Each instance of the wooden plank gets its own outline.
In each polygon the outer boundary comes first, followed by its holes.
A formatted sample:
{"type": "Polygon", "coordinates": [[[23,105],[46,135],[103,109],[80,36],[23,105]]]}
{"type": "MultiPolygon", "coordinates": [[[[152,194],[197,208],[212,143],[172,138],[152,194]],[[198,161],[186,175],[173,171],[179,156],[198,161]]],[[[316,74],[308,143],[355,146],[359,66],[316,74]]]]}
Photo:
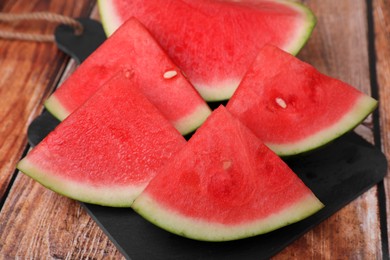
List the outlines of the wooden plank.
{"type": "MultiPolygon", "coordinates": [[[[78,203],[52,192],[19,172],[0,214],[0,258],[11,259],[100,259],[104,258],[117,259],[123,258],[114,245],[78,203]]],[[[29,45],[43,45],[34,43],[21,43],[9,42],[0,41],[0,44],[8,45],[12,49],[8,56],[7,62],[10,74],[16,73],[19,61],[15,55],[19,52],[21,47],[30,49],[26,50],[26,57],[38,57],[34,60],[27,59],[26,63],[33,62],[18,75],[28,74],[23,82],[12,82],[15,92],[27,88],[26,84],[31,87],[30,92],[34,92],[35,98],[29,94],[24,96],[23,111],[27,118],[19,123],[26,126],[42,110],[42,103],[57,83],[63,81],[76,67],[73,59],[67,66],[64,74],[59,81],[68,59],[51,44],[39,48],[48,52],[44,58],[40,58],[40,53],[35,53],[37,47],[33,48],[29,45]],[[46,78],[38,78],[32,67],[42,71],[46,78]],[[30,86],[34,83],[29,83],[29,77],[34,77],[35,89],[30,86]],[[14,60],[14,66],[9,66],[9,59],[14,60]],[[58,63],[57,68],[52,66],[58,63]]],[[[50,10],[68,15],[77,16],[89,13],[91,1],[67,1],[61,9],[55,8],[50,10]]],[[[23,134],[18,128],[18,136],[20,143],[15,144],[20,150],[3,149],[13,156],[10,173],[14,171],[15,164],[24,148],[26,143],[25,132],[25,127],[23,127],[23,134]]],[[[8,184],[9,178],[1,182],[5,188],[8,184]]],[[[5,64],[0,63],[0,71],[4,71],[5,64]]],[[[95,8],[93,15],[97,14],[95,8]]],[[[10,117],[15,115],[10,113],[10,117]]]]}
{"type": "MultiPolygon", "coordinates": [[[[373,0],[373,8],[375,43],[376,73],[375,77],[376,77],[379,90],[380,104],[379,110],[382,148],[387,157],[390,158],[390,90],[389,88],[390,84],[390,2],[387,0],[373,0]]],[[[384,180],[385,194],[386,212],[390,212],[390,177],[388,176],[384,180]]],[[[387,214],[386,223],[387,221],[387,237],[390,233],[390,214],[387,214]]],[[[387,250],[390,246],[387,243],[387,250]]],[[[387,252],[387,256],[389,256],[389,252],[387,252]]]]}
{"type": "MultiPolygon", "coordinates": [[[[367,32],[367,13],[366,1],[346,0],[341,1],[337,0],[322,1],[318,0],[308,0],[304,1],[317,15],[318,21],[316,28],[310,40],[300,54],[300,58],[307,61],[326,74],[340,79],[352,85],[366,93],[371,95],[369,67],[367,32]]],[[[382,259],[380,229],[380,220],[378,214],[377,188],[373,188],[357,199],[294,243],[273,259],[382,259]]],[[[365,121],[365,126],[358,129],[359,133],[364,135],[366,139],[373,141],[372,129],[372,117],[365,121]]]]}
{"type": "MultiPolygon", "coordinates": [[[[0,95],[2,104],[0,112],[0,199],[4,195],[14,172],[16,163],[25,149],[27,127],[34,117],[38,115],[42,109],[42,102],[53,88],[58,80],[58,76],[63,69],[65,62],[69,59],[57,49],[54,43],[43,43],[15,41],[0,39],[0,95]]],[[[1,11],[8,13],[25,13],[41,11],[48,11],[74,17],[87,14],[90,10],[92,1],[88,0],[76,1],[52,1],[32,0],[28,1],[18,0],[1,1],[1,11]]],[[[12,23],[8,24],[0,23],[0,30],[53,34],[56,25],[43,21],[32,22],[12,23]]]]}
{"type": "MultiPolygon", "coordinates": [[[[337,1],[333,0],[328,1],[310,0],[301,1],[313,10],[317,18],[317,25],[308,43],[303,49],[299,55],[299,57],[315,66],[319,71],[348,83],[366,93],[371,94],[369,67],[367,32],[367,26],[366,1],[362,0],[355,1],[353,0],[337,1]]],[[[370,116],[362,125],[357,128],[357,132],[373,143],[372,126],[372,117],[370,116]]]]}
{"type": "Polygon", "coordinates": [[[11,191],[11,195],[7,201],[6,208],[0,216],[0,258],[11,259],[99,259],[106,258],[115,259],[121,259],[122,257],[110,240],[77,202],[57,194],[45,188],[30,178],[20,173],[16,179],[11,191]]]}

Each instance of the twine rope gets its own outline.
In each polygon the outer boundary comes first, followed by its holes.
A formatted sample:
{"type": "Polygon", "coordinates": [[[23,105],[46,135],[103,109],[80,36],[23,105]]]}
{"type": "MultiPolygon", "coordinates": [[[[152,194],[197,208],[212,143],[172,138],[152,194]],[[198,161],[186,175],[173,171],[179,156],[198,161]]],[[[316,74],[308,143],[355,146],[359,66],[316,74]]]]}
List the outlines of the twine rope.
{"type": "MultiPolygon", "coordinates": [[[[0,12],[0,22],[6,22],[8,23],[26,21],[34,21],[39,20],[63,24],[70,26],[74,29],[74,33],[77,35],[81,35],[83,32],[83,27],[81,23],[75,19],[67,16],[62,15],[49,12],[38,12],[17,14],[0,12]]],[[[19,32],[0,30],[0,38],[15,40],[35,41],[40,42],[54,42],[55,40],[54,35],[31,33],[19,32]]]]}

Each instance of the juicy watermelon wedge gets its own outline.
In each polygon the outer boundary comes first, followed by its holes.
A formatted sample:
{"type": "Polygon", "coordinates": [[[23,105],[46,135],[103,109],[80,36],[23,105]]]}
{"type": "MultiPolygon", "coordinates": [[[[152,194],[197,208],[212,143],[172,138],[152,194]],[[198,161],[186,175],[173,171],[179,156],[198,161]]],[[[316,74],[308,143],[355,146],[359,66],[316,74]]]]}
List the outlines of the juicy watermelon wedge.
{"type": "Polygon", "coordinates": [[[315,68],[274,46],[268,45],[262,49],[233,96],[229,101],[227,105],[228,110],[245,124],[249,128],[268,146],[275,152],[282,156],[293,155],[314,149],[331,141],[352,129],[366,118],[377,107],[377,101],[345,83],[320,73],[315,68]]]}
{"type": "Polygon", "coordinates": [[[193,131],[207,118],[211,111],[205,102],[183,75],[180,70],[171,60],[141,23],[135,19],[130,19],[114,34],[110,37],[76,69],[74,73],[50,96],[45,105],[50,112],[60,120],[65,118],[82,104],[107,80],[124,68],[130,68],[141,83],[139,87],[143,93],[183,135],[193,131]]]}
{"type": "Polygon", "coordinates": [[[122,24],[131,17],[136,17],[147,27],[177,65],[184,71],[188,78],[205,100],[210,101],[216,101],[229,99],[239,84],[246,71],[261,47],[268,43],[275,45],[294,54],[298,53],[309,37],[315,25],[316,20],[312,12],[305,6],[296,2],[279,0],[275,1],[267,0],[223,0],[219,1],[209,0],[99,0],[99,10],[106,33],[110,35],[122,24]]]}
{"type": "Polygon", "coordinates": [[[51,190],[80,201],[109,206],[128,207],[147,184],[156,174],[161,166],[186,144],[184,137],[172,126],[138,89],[139,84],[132,71],[126,71],[111,79],[78,109],[59,124],[57,128],[52,132],[20,161],[17,168],[51,190]]]}
{"type": "Polygon", "coordinates": [[[248,129],[238,120],[234,118],[223,106],[215,110],[202,126],[195,133],[184,148],[177,153],[164,167],[134,202],[131,207],[141,215],[153,223],[171,232],[193,239],[209,241],[224,241],[238,239],[262,234],[300,220],[321,209],[323,205],[316,197],[280,158],[270,150],[248,129]]]}

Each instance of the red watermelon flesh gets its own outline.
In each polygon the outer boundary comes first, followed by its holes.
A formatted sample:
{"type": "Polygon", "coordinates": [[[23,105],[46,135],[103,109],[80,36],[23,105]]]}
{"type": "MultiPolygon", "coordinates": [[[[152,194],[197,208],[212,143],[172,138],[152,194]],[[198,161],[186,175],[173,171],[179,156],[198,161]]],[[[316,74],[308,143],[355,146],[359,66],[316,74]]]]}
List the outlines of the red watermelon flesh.
{"type": "Polygon", "coordinates": [[[367,117],[377,106],[377,101],[347,84],[323,74],[310,65],[285,52],[274,46],[267,45],[260,52],[235,93],[228,103],[227,108],[249,128],[266,144],[279,155],[291,155],[311,150],[325,144],[352,129],[367,117]]]}
{"type": "Polygon", "coordinates": [[[248,129],[238,120],[233,117],[224,107],[220,105],[195,133],[184,148],[177,153],[164,167],[134,202],[132,208],[151,222],[171,232],[193,239],[209,241],[225,241],[243,238],[265,233],[300,220],[319,210],[323,205],[316,197],[280,158],[268,148],[248,129]]]}
{"type": "Polygon", "coordinates": [[[99,0],[100,13],[104,27],[108,35],[112,34],[119,26],[129,18],[133,16],[139,19],[151,32],[173,60],[182,69],[205,100],[210,101],[224,100],[230,98],[251,63],[262,46],[267,43],[272,43],[292,53],[297,53],[309,37],[316,21],[311,11],[301,4],[289,1],[251,0],[241,0],[237,1],[229,0],[147,0],[99,0]]]}
{"type": "Polygon", "coordinates": [[[138,89],[139,84],[131,71],[126,71],[111,79],[80,107],[66,119],[24,158],[18,163],[18,169],[52,190],[74,199],[85,202],[109,206],[128,207],[147,184],[157,173],[160,167],[187,143],[184,138],[161,114],[138,89]]]}
{"type": "Polygon", "coordinates": [[[167,118],[182,134],[186,134],[197,128],[211,112],[206,103],[183,75],[180,70],[171,60],[141,23],[135,19],[130,19],[114,34],[110,37],[78,67],[76,71],[51,95],[45,104],[46,108],[61,121],[82,104],[106,81],[123,68],[130,68],[142,82],[139,87],[143,93],[167,118]]]}

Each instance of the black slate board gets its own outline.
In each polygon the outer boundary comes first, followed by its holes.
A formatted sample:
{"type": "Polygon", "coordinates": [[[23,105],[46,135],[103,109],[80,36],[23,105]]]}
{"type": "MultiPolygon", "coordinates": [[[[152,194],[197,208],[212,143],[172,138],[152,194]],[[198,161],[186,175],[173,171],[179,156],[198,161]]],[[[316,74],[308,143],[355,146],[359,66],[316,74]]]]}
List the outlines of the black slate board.
{"type": "Polygon", "coordinates": [[[171,259],[247,259],[267,259],[274,255],[315,226],[333,214],[383,179],[387,170],[387,162],[385,156],[377,149],[354,133],[349,133],[323,148],[305,155],[289,158],[285,160],[288,164],[325,205],[321,211],[299,222],[269,233],[251,238],[236,241],[215,243],[190,240],[167,232],[146,221],[130,209],[110,208],[88,204],[83,204],[88,212],[110,238],[127,259],[162,259],[166,260],[171,259]]]}
{"type": "MultiPolygon", "coordinates": [[[[196,241],[180,237],[158,228],[146,221],[130,209],[112,208],[88,204],[82,204],[91,216],[105,232],[126,258],[131,259],[165,259],[225,259],[267,259],[274,255],[315,226],[333,214],[383,179],[387,171],[387,162],[385,156],[376,148],[352,132],[324,147],[308,154],[289,158],[285,160],[288,164],[325,205],[321,211],[299,222],[269,233],[251,238],[228,242],[213,243],[196,241]]],[[[106,39],[101,24],[89,19],[78,19],[84,26],[84,35],[73,35],[73,28],[63,25],[59,26],[56,31],[57,46],[80,63],[84,60],[106,39]]],[[[45,110],[40,116],[33,121],[28,130],[28,139],[31,146],[35,146],[51,131],[58,125],[59,121],[52,116],[45,110]]]]}

